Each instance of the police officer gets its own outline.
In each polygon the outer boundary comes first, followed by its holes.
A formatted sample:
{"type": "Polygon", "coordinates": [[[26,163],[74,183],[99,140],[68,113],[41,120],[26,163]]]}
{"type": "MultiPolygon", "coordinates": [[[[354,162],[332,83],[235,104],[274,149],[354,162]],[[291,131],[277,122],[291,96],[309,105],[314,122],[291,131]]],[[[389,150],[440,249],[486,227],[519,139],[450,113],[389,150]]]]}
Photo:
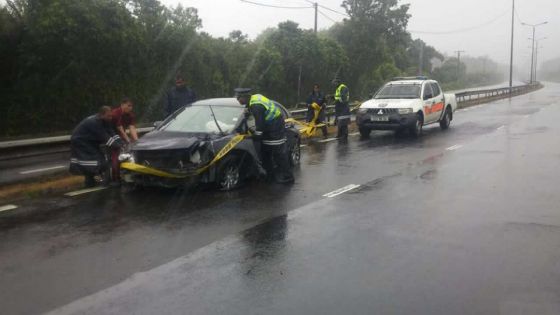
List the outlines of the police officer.
{"type": "Polygon", "coordinates": [[[337,138],[342,139],[348,139],[348,126],[350,122],[351,116],[349,104],[349,90],[347,86],[341,82],[340,78],[335,78],[332,82],[333,86],[337,86],[334,97],[335,101],[335,113],[337,124],[338,131],[337,138]]]}
{"type": "Polygon", "coordinates": [[[101,149],[101,145],[111,148],[117,148],[123,145],[119,136],[115,134],[111,126],[112,114],[111,108],[105,105],[99,109],[98,113],[83,120],[74,130],[71,137],[71,151],[70,172],[75,175],[83,175],[85,178],[85,187],[92,187],[96,185],[95,176],[100,174],[103,178],[105,183],[109,183],[109,164],[107,160],[105,152],[101,149]]]}
{"type": "Polygon", "coordinates": [[[255,129],[253,136],[257,150],[260,154],[263,166],[267,172],[267,176],[279,183],[293,183],[294,179],[288,157],[287,142],[285,131],[285,124],[281,109],[265,96],[258,94],[251,95],[251,89],[245,88],[235,88],[236,96],[240,104],[246,106],[249,115],[253,115],[255,120],[255,129]]]}
{"type": "Polygon", "coordinates": [[[308,110],[306,120],[308,123],[311,122],[314,117],[315,113],[315,109],[313,108],[313,104],[317,104],[320,107],[319,114],[315,123],[320,124],[322,123],[326,125],[321,128],[324,139],[327,135],[326,117],[325,113],[326,109],[325,95],[321,92],[319,84],[315,84],[312,91],[308,97],[306,102],[308,107],[308,110]]]}

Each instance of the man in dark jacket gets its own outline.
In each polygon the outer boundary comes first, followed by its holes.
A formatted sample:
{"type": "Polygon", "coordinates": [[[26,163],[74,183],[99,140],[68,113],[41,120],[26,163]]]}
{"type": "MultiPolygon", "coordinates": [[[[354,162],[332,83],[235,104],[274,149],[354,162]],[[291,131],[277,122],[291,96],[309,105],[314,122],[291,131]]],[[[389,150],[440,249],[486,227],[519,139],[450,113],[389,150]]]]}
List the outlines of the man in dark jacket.
{"type": "Polygon", "coordinates": [[[260,94],[250,95],[251,89],[239,88],[235,90],[239,103],[247,107],[248,113],[254,117],[255,121],[255,130],[253,133],[253,137],[257,151],[260,152],[262,163],[268,177],[279,183],[293,183],[294,179],[288,156],[287,141],[285,130],[285,121],[280,108],[271,100],[260,94]]]}
{"type": "Polygon", "coordinates": [[[187,86],[184,78],[182,75],[178,74],[175,79],[175,86],[169,90],[166,96],[165,101],[165,110],[166,118],[172,114],[177,110],[183,107],[183,106],[187,106],[195,102],[197,98],[195,91],[187,86]]]}
{"type": "Polygon", "coordinates": [[[105,153],[100,146],[104,145],[110,148],[116,148],[122,145],[122,143],[119,136],[115,134],[111,126],[112,113],[111,108],[107,106],[103,106],[96,115],[91,116],[83,120],[74,130],[71,137],[71,151],[70,172],[75,175],[83,175],[85,178],[85,187],[92,187],[96,185],[95,175],[101,175],[107,184],[109,181],[109,165],[105,153]]]}
{"type": "MultiPolygon", "coordinates": [[[[318,84],[314,84],[312,93],[308,97],[306,102],[308,107],[308,110],[306,120],[308,123],[312,121],[315,115],[315,110],[313,107],[314,103],[320,106],[319,114],[315,122],[317,124],[322,124],[320,123],[326,124],[326,105],[325,98],[324,94],[320,91],[320,87],[318,84]]],[[[324,138],[328,137],[327,136],[327,125],[321,127],[322,133],[324,138]]]]}

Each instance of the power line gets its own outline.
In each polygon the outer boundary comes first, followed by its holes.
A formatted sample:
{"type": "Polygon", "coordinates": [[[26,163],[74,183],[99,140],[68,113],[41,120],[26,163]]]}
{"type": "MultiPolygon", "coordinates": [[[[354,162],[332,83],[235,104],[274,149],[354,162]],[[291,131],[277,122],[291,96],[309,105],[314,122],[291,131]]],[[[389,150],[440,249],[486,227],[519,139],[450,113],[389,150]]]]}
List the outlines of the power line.
{"type": "Polygon", "coordinates": [[[320,3],[319,6],[320,7],[327,10],[332,12],[346,17],[351,17],[348,14],[338,11],[322,5],[320,3]]]}
{"type": "Polygon", "coordinates": [[[245,0],[239,0],[242,2],[260,6],[273,8],[286,9],[308,9],[313,7],[305,6],[281,6],[268,4],[256,2],[245,0]]]}
{"type": "Polygon", "coordinates": [[[337,23],[337,21],[331,18],[324,13],[320,10],[318,10],[318,13],[325,18],[333,22],[333,23],[337,23]]]}
{"type": "Polygon", "coordinates": [[[448,31],[439,32],[423,31],[411,30],[407,30],[411,33],[419,34],[438,35],[454,34],[459,33],[466,32],[484,27],[492,24],[496,22],[505,15],[511,11],[509,9],[498,16],[493,18],[493,19],[486,22],[478,25],[465,28],[448,31]]]}

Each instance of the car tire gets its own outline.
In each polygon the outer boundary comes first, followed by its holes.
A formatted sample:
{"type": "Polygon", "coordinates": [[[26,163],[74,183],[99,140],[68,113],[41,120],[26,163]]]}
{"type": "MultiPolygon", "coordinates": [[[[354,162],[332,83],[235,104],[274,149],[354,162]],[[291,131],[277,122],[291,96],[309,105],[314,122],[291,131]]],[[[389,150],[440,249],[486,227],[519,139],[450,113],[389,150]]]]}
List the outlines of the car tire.
{"type": "Polygon", "coordinates": [[[442,130],[446,130],[449,128],[451,121],[451,111],[448,107],[445,112],[443,117],[440,122],[440,127],[442,130]]]}
{"type": "Polygon", "coordinates": [[[421,114],[417,114],[417,118],[415,124],[409,128],[409,133],[410,131],[411,136],[416,138],[421,136],[422,134],[423,122],[423,118],[421,114]]]}
{"type": "Polygon", "coordinates": [[[364,127],[359,127],[359,132],[362,138],[366,139],[370,137],[371,131],[371,129],[364,127]]]}
{"type": "Polygon", "coordinates": [[[242,182],[242,176],[241,172],[242,166],[242,160],[236,155],[231,154],[224,157],[220,162],[218,166],[217,172],[216,183],[219,189],[223,191],[230,191],[235,189],[241,186],[242,182]]]}
{"type": "Polygon", "coordinates": [[[298,166],[300,164],[301,156],[301,141],[298,136],[294,142],[292,146],[289,151],[289,155],[290,163],[292,167],[298,166]]]}

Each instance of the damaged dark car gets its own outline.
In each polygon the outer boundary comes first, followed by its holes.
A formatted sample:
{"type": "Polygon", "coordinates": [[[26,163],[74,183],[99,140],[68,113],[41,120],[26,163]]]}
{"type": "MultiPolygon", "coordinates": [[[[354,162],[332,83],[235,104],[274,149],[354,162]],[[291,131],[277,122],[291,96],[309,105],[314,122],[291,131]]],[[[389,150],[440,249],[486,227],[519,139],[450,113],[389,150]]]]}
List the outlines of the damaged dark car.
{"type": "MultiPolygon", "coordinates": [[[[251,116],[246,117],[244,107],[234,98],[222,98],[198,101],[187,107],[180,109],[161,123],[156,123],[156,128],[137,141],[128,151],[120,155],[122,179],[125,183],[138,186],[179,187],[188,187],[200,184],[215,184],[220,190],[231,190],[237,188],[245,181],[258,175],[262,168],[252,138],[242,136],[250,133],[254,126],[254,121],[251,116]],[[216,156],[227,151],[225,155],[216,157],[216,156]]],[[[286,126],[287,146],[292,166],[298,165],[300,158],[300,134],[293,124],[288,122],[286,126]]],[[[282,111],[285,119],[291,118],[290,114],[280,103],[274,102],[282,111]]]]}

